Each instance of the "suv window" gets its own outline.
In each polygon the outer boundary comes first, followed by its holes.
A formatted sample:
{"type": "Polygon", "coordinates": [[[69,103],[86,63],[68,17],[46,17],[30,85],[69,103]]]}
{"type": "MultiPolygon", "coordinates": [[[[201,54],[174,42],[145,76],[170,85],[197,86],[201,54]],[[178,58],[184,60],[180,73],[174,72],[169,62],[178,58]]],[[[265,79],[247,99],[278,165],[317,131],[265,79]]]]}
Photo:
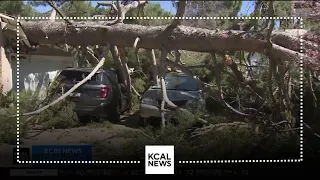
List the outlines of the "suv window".
{"type": "MultiPolygon", "coordinates": [[[[63,83],[70,84],[75,84],[79,82],[84,79],[84,78],[90,74],[90,72],[87,72],[75,70],[64,70],[59,74],[58,79],[59,81],[63,83]]],[[[103,73],[97,73],[86,83],[93,84],[101,84],[103,81],[103,73]]]]}
{"type": "Polygon", "coordinates": [[[118,76],[117,75],[114,71],[110,70],[106,70],[106,72],[109,79],[110,77],[110,81],[114,83],[118,84],[118,76]]]}
{"type": "MultiPolygon", "coordinates": [[[[169,73],[165,75],[165,81],[166,89],[168,90],[172,90],[191,91],[197,91],[201,90],[201,88],[200,81],[197,79],[191,76],[177,74],[169,73]]],[[[152,88],[158,89],[161,86],[153,86],[152,88]]]]}
{"type": "Polygon", "coordinates": [[[196,91],[200,90],[199,81],[196,79],[190,76],[183,75],[167,74],[165,78],[166,88],[166,89],[171,90],[169,89],[174,90],[191,91],[196,91]]]}

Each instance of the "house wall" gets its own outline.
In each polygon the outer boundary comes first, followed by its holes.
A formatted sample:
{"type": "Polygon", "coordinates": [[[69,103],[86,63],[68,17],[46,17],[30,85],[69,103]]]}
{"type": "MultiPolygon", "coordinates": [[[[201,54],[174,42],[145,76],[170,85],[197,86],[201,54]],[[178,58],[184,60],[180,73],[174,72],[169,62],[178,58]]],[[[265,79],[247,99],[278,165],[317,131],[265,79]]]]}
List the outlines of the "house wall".
{"type": "Polygon", "coordinates": [[[1,23],[0,26],[1,26],[0,31],[0,86],[4,87],[3,88],[3,93],[5,93],[11,90],[12,88],[12,78],[11,73],[12,75],[12,69],[9,61],[7,57],[6,56],[4,46],[4,38],[3,34],[2,29],[4,26],[4,24],[0,22],[1,23]]]}
{"type": "MultiPolygon", "coordinates": [[[[39,93],[39,97],[41,100],[44,96],[49,84],[55,77],[59,71],[67,67],[72,67],[73,57],[51,56],[33,55],[29,58],[25,59],[20,58],[19,65],[20,63],[19,76],[19,89],[21,93],[26,90],[30,90],[34,93],[39,93]]],[[[14,83],[13,89],[15,90],[17,89],[16,85],[17,81],[17,71],[14,67],[12,72],[13,76],[13,85],[14,83]]],[[[12,60],[11,66],[16,67],[16,60],[12,60]]]]}

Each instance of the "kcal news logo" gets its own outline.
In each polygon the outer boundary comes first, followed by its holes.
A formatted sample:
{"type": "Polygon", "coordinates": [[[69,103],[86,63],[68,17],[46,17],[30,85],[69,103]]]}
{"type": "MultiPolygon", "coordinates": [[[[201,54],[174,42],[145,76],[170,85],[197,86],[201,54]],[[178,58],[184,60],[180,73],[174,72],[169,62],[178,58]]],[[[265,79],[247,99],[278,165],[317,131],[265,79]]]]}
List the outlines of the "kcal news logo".
{"type": "Polygon", "coordinates": [[[145,146],[145,174],[174,174],[174,146],[165,145],[161,146],[151,145],[147,145],[149,146],[145,146]]]}

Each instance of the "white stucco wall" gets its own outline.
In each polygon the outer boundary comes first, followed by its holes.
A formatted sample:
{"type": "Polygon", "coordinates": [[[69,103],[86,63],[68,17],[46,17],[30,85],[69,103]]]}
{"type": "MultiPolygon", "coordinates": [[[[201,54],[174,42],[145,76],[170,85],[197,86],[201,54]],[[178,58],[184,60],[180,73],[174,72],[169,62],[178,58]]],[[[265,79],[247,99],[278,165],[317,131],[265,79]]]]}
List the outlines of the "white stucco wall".
{"type": "MultiPolygon", "coordinates": [[[[1,60],[2,66],[1,64],[2,70],[2,78],[3,92],[5,93],[11,90],[12,88],[12,70],[11,65],[8,59],[7,58],[3,58],[4,55],[5,57],[5,53],[3,52],[1,52],[1,60]]],[[[3,51],[2,49],[1,47],[1,51],[3,51]]]]}
{"type": "Polygon", "coordinates": [[[3,93],[6,93],[12,89],[12,69],[9,60],[6,56],[4,46],[4,39],[2,29],[4,27],[4,23],[2,22],[0,22],[1,23],[0,26],[1,27],[0,32],[0,66],[1,70],[0,79],[0,85],[4,86],[3,87],[3,93]]]}
{"type": "MultiPolygon", "coordinates": [[[[67,67],[72,67],[72,57],[49,56],[32,55],[29,61],[29,58],[25,59],[20,59],[20,63],[19,80],[19,88],[20,92],[26,90],[30,90],[33,92],[39,91],[39,97],[41,100],[44,96],[46,91],[49,84],[55,77],[58,72],[63,69],[67,67]]],[[[17,89],[16,82],[17,84],[17,69],[13,68],[12,75],[13,73],[13,89],[17,89]]],[[[12,62],[13,67],[17,67],[16,66],[16,61],[12,62]]]]}

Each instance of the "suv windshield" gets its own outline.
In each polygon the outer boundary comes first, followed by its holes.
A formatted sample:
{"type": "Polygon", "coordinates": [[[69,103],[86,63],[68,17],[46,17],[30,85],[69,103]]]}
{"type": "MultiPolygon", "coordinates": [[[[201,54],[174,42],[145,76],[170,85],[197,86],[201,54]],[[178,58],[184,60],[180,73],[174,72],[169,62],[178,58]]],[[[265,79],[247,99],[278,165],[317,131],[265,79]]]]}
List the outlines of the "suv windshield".
{"type": "MultiPolygon", "coordinates": [[[[191,76],[175,74],[173,74],[169,73],[171,74],[166,74],[165,79],[166,89],[169,90],[174,90],[191,91],[199,91],[200,89],[200,85],[198,80],[191,76]]],[[[161,88],[159,87],[154,87],[157,88],[161,88]]]]}
{"type": "MultiPolygon", "coordinates": [[[[74,70],[65,70],[61,72],[58,77],[58,81],[62,82],[63,83],[69,84],[73,84],[77,83],[82,80],[87,76],[91,73],[90,72],[86,72],[74,70]]],[[[102,75],[100,73],[96,73],[87,83],[92,84],[100,84],[102,81],[102,75]]]]}

